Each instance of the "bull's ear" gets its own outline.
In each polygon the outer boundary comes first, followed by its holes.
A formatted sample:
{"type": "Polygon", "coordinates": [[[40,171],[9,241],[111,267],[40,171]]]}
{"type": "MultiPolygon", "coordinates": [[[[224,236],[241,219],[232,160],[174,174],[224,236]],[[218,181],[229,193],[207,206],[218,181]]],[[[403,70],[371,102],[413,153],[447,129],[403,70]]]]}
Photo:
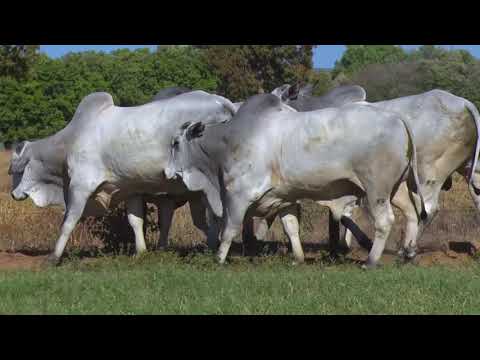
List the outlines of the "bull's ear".
{"type": "Polygon", "coordinates": [[[220,188],[218,180],[214,176],[213,174],[206,174],[195,168],[188,171],[183,171],[182,179],[185,184],[190,191],[202,191],[205,195],[212,210],[218,218],[223,216],[223,207],[221,199],[220,188]]]}
{"type": "Polygon", "coordinates": [[[36,187],[35,192],[30,193],[29,196],[35,204],[37,206],[41,208],[54,205],[61,206],[65,208],[64,192],[62,187],[56,184],[48,184],[38,183],[36,187]]]}
{"type": "Polygon", "coordinates": [[[288,88],[286,96],[287,96],[289,100],[295,100],[298,98],[300,91],[299,84],[297,83],[288,88]]]}
{"type": "Polygon", "coordinates": [[[286,84],[272,91],[272,94],[276,96],[281,99],[282,102],[286,102],[289,100],[295,100],[298,96],[298,86],[296,85],[292,85],[286,84]]]}
{"type": "Polygon", "coordinates": [[[219,218],[223,216],[223,206],[221,200],[219,189],[215,189],[212,187],[205,191],[204,192],[205,195],[211,208],[215,215],[219,218]]]}
{"type": "Polygon", "coordinates": [[[15,154],[19,156],[21,156],[26,147],[26,146],[28,143],[27,141],[23,141],[19,143],[18,143],[15,148],[15,154]]]}
{"type": "Polygon", "coordinates": [[[192,125],[190,125],[186,131],[186,136],[188,141],[192,140],[193,139],[198,138],[202,136],[205,129],[205,125],[201,122],[197,122],[192,125]]]}
{"type": "Polygon", "coordinates": [[[271,93],[272,94],[280,98],[282,98],[282,96],[285,92],[286,91],[290,88],[290,86],[289,84],[285,84],[279,87],[274,89],[271,93]]]}

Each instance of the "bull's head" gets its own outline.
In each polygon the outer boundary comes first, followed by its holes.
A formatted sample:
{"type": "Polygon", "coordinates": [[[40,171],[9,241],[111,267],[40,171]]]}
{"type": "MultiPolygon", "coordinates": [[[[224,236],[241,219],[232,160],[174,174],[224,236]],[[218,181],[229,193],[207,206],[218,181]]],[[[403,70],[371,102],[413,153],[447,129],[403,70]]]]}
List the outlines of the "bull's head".
{"type": "Polygon", "coordinates": [[[201,122],[192,123],[188,122],[182,125],[178,134],[172,139],[168,164],[165,170],[166,179],[176,179],[178,175],[190,191],[202,191],[205,195],[213,212],[220,218],[223,214],[223,210],[220,193],[220,188],[217,169],[215,162],[209,158],[197,140],[203,136],[205,129],[205,125],[201,122]]]}
{"type": "Polygon", "coordinates": [[[8,173],[12,178],[12,185],[11,196],[18,201],[22,201],[30,197],[38,207],[45,207],[51,205],[60,205],[65,206],[62,183],[62,179],[58,176],[53,175],[40,160],[34,158],[34,153],[31,147],[32,143],[28,142],[23,142],[18,144],[12,155],[10,166],[8,173]]]}

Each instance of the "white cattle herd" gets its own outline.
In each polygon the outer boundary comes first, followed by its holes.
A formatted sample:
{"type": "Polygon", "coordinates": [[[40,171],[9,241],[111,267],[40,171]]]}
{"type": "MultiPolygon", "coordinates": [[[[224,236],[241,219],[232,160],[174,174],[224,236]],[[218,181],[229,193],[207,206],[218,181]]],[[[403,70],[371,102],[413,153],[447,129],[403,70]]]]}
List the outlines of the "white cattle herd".
{"type": "Polygon", "coordinates": [[[441,90],[375,103],[366,103],[366,92],[360,86],[342,86],[321,97],[312,96],[310,86],[303,87],[284,85],[267,94],[255,95],[243,102],[233,103],[222,96],[177,87],[161,90],[149,104],[133,107],[116,107],[109,93],[92,93],[82,100],[69,124],[55,135],[39,140],[22,142],[13,150],[9,173],[12,177],[12,196],[16,201],[31,198],[37,206],[62,205],[65,210],[60,236],[47,262],[58,265],[72,231],[82,217],[100,215],[124,200],[127,205],[128,220],[134,231],[137,254],[146,251],[143,229],[145,201],[157,203],[162,226],[159,247],[167,246],[168,233],[175,209],[189,201],[193,222],[207,236],[209,248],[217,250],[219,263],[225,262],[232,241],[254,216],[260,221],[254,236],[262,239],[273,219],[278,216],[291,243],[295,261],[302,262],[304,257],[299,235],[298,202],[303,199],[311,199],[330,209],[331,223],[346,230],[333,235],[331,239],[337,249],[350,249],[352,234],[370,250],[364,268],[376,267],[381,256],[395,219],[392,206],[398,207],[407,220],[403,246],[399,255],[411,259],[416,255],[417,243],[425,228],[437,214],[440,191],[451,187],[451,176],[456,172],[465,177],[476,207],[480,211],[479,112],[471,102],[441,90]],[[352,219],[352,209],[360,205],[368,211],[375,228],[373,243],[361,232],[352,219]]]}

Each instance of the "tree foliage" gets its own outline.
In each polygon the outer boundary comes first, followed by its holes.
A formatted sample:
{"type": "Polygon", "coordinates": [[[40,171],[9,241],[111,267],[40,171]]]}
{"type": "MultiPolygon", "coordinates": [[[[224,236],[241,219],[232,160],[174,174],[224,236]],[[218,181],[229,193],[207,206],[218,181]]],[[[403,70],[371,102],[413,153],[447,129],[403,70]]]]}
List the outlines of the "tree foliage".
{"type": "MultiPolygon", "coordinates": [[[[348,84],[357,84],[365,88],[367,92],[367,100],[372,101],[379,101],[417,94],[434,89],[441,89],[466,98],[480,106],[480,61],[476,60],[467,50],[449,50],[438,46],[424,45],[411,52],[405,52],[405,56],[400,56],[398,61],[379,62],[365,63],[354,71],[338,73],[333,81],[335,85],[348,84]]],[[[363,46],[355,50],[363,49],[367,54],[371,52],[368,46],[363,46]]],[[[349,63],[342,58],[339,63],[349,63]]],[[[351,54],[344,54],[351,59],[351,54]]],[[[365,59],[367,55],[358,57],[365,59]]]]}
{"type": "Polygon", "coordinates": [[[313,63],[313,46],[307,45],[201,45],[196,47],[201,49],[206,62],[219,79],[218,92],[223,95],[235,101],[239,101],[260,92],[268,92],[282,84],[306,80],[312,71],[313,63]]]}
{"type": "Polygon", "coordinates": [[[267,92],[285,83],[306,82],[314,84],[314,95],[321,95],[338,85],[347,84],[357,84],[366,88],[368,101],[377,101],[415,94],[438,88],[466,98],[480,106],[480,61],[464,50],[452,50],[436,46],[424,45],[410,52],[393,45],[349,45],[333,71],[316,71],[312,69],[312,45],[236,45],[216,46],[160,45],[156,51],[145,49],[132,50],[123,49],[111,53],[93,52],[72,53],[58,59],[53,59],[38,52],[38,45],[0,45],[0,142],[46,137],[64,127],[72,118],[76,108],[83,97],[97,91],[110,92],[117,106],[133,106],[149,102],[160,89],[171,86],[179,86],[219,93],[234,101],[243,100],[259,92],[267,92]]]}
{"type": "Polygon", "coordinates": [[[399,45],[347,45],[347,49],[340,60],[336,62],[334,69],[334,75],[337,75],[342,72],[348,75],[361,70],[368,65],[373,64],[384,64],[401,62],[407,58],[407,54],[399,45]]]}
{"type": "Polygon", "coordinates": [[[38,57],[39,45],[0,45],[0,76],[3,77],[7,76],[16,78],[17,79],[23,79],[27,77],[31,68],[35,63],[38,57]]]}

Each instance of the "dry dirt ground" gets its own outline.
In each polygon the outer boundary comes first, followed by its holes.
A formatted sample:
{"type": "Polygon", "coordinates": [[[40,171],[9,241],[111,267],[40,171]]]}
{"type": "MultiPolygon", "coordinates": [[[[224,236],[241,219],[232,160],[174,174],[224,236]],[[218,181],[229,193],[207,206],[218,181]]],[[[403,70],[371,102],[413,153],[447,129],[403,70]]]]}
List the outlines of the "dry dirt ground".
{"type": "MultiPolygon", "coordinates": [[[[476,244],[468,242],[453,242],[449,244],[449,249],[420,249],[419,253],[412,263],[418,266],[425,267],[440,265],[455,267],[472,265],[476,261],[474,256],[480,249],[480,244],[476,244]]],[[[6,252],[4,251],[0,253],[0,271],[17,270],[25,270],[40,271],[44,269],[43,263],[47,255],[33,255],[16,252],[17,253],[6,252]]],[[[356,263],[360,263],[367,258],[367,252],[360,248],[354,248],[351,253],[345,256],[345,261],[356,263]]],[[[323,253],[318,251],[318,247],[312,244],[315,249],[312,249],[305,243],[306,263],[313,262],[320,257],[323,253]]],[[[392,251],[386,251],[382,257],[381,264],[393,264],[398,263],[399,259],[397,255],[392,251]]],[[[275,248],[274,252],[284,254],[289,250],[282,244],[275,244],[275,248]]],[[[233,256],[241,256],[241,250],[237,249],[233,251],[233,256]]],[[[86,258],[79,261],[92,261],[92,258],[86,258]]]]}

